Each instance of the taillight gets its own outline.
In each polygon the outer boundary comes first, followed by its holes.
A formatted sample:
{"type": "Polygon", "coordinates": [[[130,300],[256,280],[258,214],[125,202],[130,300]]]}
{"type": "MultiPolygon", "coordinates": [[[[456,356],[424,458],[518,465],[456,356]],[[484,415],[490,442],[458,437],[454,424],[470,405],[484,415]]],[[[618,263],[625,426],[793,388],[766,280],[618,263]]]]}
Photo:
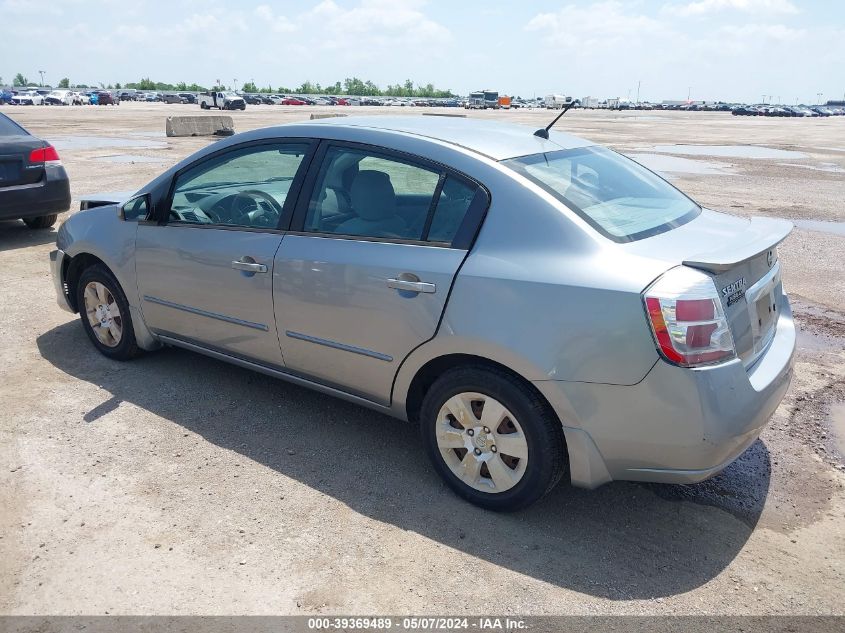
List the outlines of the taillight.
{"type": "Polygon", "coordinates": [[[55,148],[49,145],[42,148],[32,150],[29,157],[29,163],[43,163],[46,165],[56,165],[61,164],[59,156],[55,148]]]}
{"type": "Polygon", "coordinates": [[[658,349],[669,362],[685,367],[691,367],[715,363],[734,358],[736,354],[733,339],[715,286],[711,278],[696,270],[681,266],[668,271],[644,292],[644,300],[647,314],[658,349]]]}

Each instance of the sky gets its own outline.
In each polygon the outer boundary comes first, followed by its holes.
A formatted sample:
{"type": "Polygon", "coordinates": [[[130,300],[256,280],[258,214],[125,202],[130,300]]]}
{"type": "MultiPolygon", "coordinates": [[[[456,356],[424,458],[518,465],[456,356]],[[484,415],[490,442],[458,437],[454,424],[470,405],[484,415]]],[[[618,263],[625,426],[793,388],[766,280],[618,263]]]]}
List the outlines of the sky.
{"type": "Polygon", "coordinates": [[[147,76],[156,81],[232,85],[254,80],[257,84],[296,87],[307,79],[325,85],[354,76],[383,86],[408,79],[465,94],[483,87],[525,97],[557,93],[572,96],[620,97],[643,100],[717,100],[792,103],[845,98],[845,0],[486,0],[87,0],[0,0],[0,23],[3,45],[0,55],[0,82],[9,83],[18,71],[37,82],[43,69],[46,83],[55,84],[63,77],[86,84],[136,81],[147,76]]]}

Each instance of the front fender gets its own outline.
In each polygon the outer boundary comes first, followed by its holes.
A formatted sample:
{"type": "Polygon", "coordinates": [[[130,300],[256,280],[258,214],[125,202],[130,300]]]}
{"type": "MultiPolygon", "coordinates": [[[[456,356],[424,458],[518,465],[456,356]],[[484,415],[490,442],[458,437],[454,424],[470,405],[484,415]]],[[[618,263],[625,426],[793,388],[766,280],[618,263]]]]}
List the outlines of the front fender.
{"type": "Polygon", "coordinates": [[[82,255],[90,255],[102,261],[115,277],[122,289],[129,304],[137,344],[143,349],[152,350],[160,347],[160,343],[148,329],[141,312],[135,267],[135,240],[137,229],[137,222],[124,220],[120,217],[118,207],[113,205],[94,208],[74,214],[61,226],[57,240],[57,245],[70,259],[82,255]]]}
{"type": "Polygon", "coordinates": [[[82,254],[89,254],[101,260],[112,272],[120,284],[130,305],[137,308],[140,304],[135,273],[135,239],[137,228],[137,222],[120,219],[118,207],[112,205],[95,208],[74,214],[62,225],[57,242],[58,247],[72,258],[82,254]]]}

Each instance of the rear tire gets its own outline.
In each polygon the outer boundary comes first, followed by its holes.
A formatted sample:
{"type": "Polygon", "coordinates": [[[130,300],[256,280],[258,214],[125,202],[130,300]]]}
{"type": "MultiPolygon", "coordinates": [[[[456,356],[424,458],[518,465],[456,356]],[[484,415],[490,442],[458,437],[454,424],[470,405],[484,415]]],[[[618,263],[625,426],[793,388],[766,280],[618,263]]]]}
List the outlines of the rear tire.
{"type": "Polygon", "coordinates": [[[23,221],[30,229],[43,229],[52,227],[56,222],[59,214],[51,214],[30,218],[24,218],[23,221]]]}
{"type": "Polygon", "coordinates": [[[136,341],[128,302],[122,289],[112,273],[104,265],[96,264],[85,269],[78,279],[76,291],[76,302],[84,330],[98,351],[108,358],[123,361],[132,359],[141,353],[136,341]]]}
{"type": "Polygon", "coordinates": [[[423,443],[436,470],[459,496],[476,505],[495,511],[515,511],[529,506],[554,488],[568,470],[567,450],[561,424],[549,406],[533,388],[521,379],[500,369],[482,366],[466,366],[448,370],[436,380],[424,397],[420,414],[420,421],[423,443]]]}

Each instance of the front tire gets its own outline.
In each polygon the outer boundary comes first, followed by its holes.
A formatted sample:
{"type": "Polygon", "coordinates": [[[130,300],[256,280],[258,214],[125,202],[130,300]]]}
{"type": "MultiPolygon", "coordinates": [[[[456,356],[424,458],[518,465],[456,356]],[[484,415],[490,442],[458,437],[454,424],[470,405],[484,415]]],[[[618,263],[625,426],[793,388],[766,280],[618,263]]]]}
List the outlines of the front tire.
{"type": "Polygon", "coordinates": [[[50,214],[31,218],[24,218],[23,221],[30,229],[43,229],[52,227],[56,222],[59,214],[50,214]]]}
{"type": "Polygon", "coordinates": [[[78,279],[76,302],[84,329],[94,345],[104,356],[116,360],[130,360],[140,353],[136,341],[128,302],[118,282],[109,270],[102,265],[96,264],[84,270],[78,279]]]}
{"type": "Polygon", "coordinates": [[[547,403],[524,381],[500,369],[481,366],[467,366],[449,370],[437,379],[425,395],[420,414],[422,440],[436,470],[459,496],[476,505],[495,511],[513,511],[529,506],[550,491],[561,479],[567,470],[568,460],[561,424],[547,403]]]}

